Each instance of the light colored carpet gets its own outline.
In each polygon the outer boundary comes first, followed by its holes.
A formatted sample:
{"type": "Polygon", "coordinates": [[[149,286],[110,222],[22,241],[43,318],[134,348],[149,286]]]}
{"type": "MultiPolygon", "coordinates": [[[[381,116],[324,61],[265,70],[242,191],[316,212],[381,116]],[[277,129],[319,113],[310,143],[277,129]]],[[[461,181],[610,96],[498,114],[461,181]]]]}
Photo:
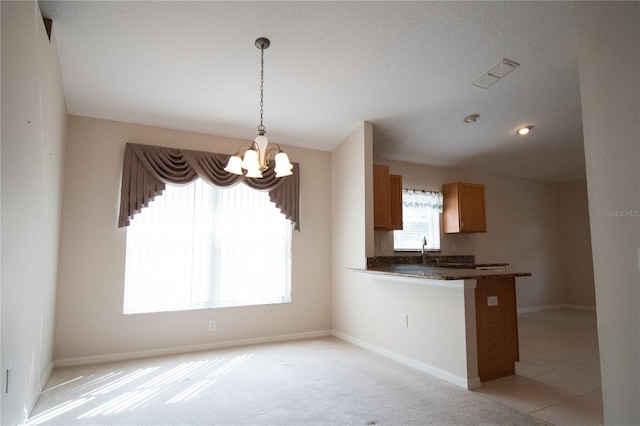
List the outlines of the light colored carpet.
{"type": "Polygon", "coordinates": [[[449,425],[541,425],[540,421],[423,373],[335,338],[327,338],[251,346],[90,366],[55,369],[31,415],[30,424],[74,425],[79,424],[137,425],[418,425],[426,424],[449,425]]]}

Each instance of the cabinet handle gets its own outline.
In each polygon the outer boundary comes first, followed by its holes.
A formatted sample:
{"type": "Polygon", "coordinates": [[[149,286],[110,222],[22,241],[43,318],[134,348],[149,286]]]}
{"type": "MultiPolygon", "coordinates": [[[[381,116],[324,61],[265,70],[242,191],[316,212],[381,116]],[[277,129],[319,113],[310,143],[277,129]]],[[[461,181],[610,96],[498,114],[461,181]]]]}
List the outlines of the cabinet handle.
{"type": "Polygon", "coordinates": [[[464,227],[464,223],[462,219],[460,222],[460,229],[462,230],[464,227]]]}

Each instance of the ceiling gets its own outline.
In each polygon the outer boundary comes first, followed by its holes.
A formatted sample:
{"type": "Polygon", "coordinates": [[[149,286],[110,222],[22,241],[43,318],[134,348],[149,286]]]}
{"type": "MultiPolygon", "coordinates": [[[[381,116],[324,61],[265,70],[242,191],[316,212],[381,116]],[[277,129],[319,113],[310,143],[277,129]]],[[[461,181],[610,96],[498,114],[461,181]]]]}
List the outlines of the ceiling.
{"type": "Polygon", "coordinates": [[[260,51],[253,44],[261,35],[271,39],[271,47],[265,51],[264,121],[270,141],[292,146],[330,151],[365,120],[374,124],[374,154],[376,158],[466,169],[555,182],[584,179],[585,173],[573,3],[569,2],[233,2],[204,1],[154,2],[40,1],[43,16],[53,19],[68,110],[72,114],[248,139],[253,139],[259,120],[260,51]],[[486,90],[471,84],[504,58],[520,63],[519,67],[486,90]],[[527,124],[535,126],[528,136],[517,136],[516,129],[527,124]],[[480,113],[481,119],[472,125],[463,122],[465,115],[480,113]]]}

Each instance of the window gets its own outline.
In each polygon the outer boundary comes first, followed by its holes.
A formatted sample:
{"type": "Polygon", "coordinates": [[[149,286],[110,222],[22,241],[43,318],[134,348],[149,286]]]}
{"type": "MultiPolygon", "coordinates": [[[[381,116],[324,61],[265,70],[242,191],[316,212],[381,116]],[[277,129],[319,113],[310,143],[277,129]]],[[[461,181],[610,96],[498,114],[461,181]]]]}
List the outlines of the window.
{"type": "Polygon", "coordinates": [[[269,199],[268,193],[254,190],[242,184],[229,188],[217,188],[199,179],[189,185],[180,187],[167,185],[165,191],[132,219],[127,231],[124,314],[184,310],[228,306],[239,306],[290,302],[291,239],[292,229],[291,223],[269,199]]]}
{"type": "Polygon", "coordinates": [[[422,246],[423,237],[427,237],[427,250],[440,250],[440,214],[442,211],[442,194],[438,192],[432,192],[404,189],[403,188],[402,193],[403,217],[403,230],[394,231],[394,250],[399,251],[410,251],[421,250],[422,246]]]}

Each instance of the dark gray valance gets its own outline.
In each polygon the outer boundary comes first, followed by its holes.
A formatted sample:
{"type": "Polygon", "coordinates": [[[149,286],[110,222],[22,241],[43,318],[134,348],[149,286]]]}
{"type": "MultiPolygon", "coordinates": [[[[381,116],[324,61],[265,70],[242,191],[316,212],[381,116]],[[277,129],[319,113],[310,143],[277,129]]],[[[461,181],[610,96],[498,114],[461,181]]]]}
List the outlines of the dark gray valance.
{"type": "Polygon", "coordinates": [[[263,178],[257,179],[234,174],[224,171],[229,155],[214,153],[128,143],[125,150],[122,179],[120,213],[118,227],[128,226],[133,216],[137,213],[165,189],[165,184],[180,185],[187,185],[199,177],[211,185],[222,187],[230,187],[239,183],[243,183],[257,190],[269,192],[270,198],[287,218],[294,224],[294,229],[299,230],[299,164],[293,163],[292,175],[276,179],[272,164],[263,174],[263,178]]]}

